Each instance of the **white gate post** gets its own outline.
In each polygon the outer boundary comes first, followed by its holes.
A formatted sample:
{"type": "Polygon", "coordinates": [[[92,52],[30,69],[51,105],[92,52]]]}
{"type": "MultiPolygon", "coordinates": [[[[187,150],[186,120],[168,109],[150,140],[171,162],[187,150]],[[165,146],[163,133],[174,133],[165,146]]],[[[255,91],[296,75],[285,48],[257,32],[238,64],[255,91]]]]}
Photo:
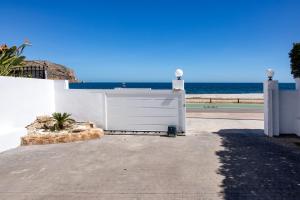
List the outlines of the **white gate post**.
{"type": "Polygon", "coordinates": [[[279,135],[279,96],[278,81],[268,80],[264,82],[264,133],[270,137],[279,135]]]}
{"type": "MultiPolygon", "coordinates": [[[[178,93],[179,93],[180,97],[178,103],[178,108],[179,122],[179,126],[180,126],[178,131],[182,132],[182,134],[183,136],[186,131],[186,114],[185,97],[185,93],[184,89],[183,91],[179,91],[173,90],[178,93]]],[[[179,133],[178,135],[180,135],[179,133]]]]}
{"type": "Polygon", "coordinates": [[[103,108],[102,106],[104,117],[103,115],[104,121],[104,130],[107,130],[108,129],[108,125],[107,112],[107,92],[104,92],[103,95],[103,108]]]}
{"type": "MultiPolygon", "coordinates": [[[[174,92],[178,93],[180,97],[178,103],[178,111],[179,127],[177,127],[179,132],[182,132],[183,136],[186,130],[186,112],[185,97],[184,80],[181,79],[182,75],[183,77],[183,72],[181,69],[177,69],[175,73],[175,75],[177,78],[177,80],[172,80],[172,88],[174,92]]],[[[179,134],[180,136],[180,133],[179,134]]]]}

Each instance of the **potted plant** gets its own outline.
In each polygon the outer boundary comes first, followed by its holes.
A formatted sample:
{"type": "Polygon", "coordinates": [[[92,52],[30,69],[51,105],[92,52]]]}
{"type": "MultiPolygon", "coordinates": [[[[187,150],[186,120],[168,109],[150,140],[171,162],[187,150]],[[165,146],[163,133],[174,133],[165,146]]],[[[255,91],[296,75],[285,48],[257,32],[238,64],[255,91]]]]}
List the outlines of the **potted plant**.
{"type": "Polygon", "coordinates": [[[291,70],[291,74],[292,74],[295,80],[296,84],[296,88],[297,90],[300,89],[300,43],[295,43],[294,42],[293,47],[289,53],[290,61],[291,70]]]}

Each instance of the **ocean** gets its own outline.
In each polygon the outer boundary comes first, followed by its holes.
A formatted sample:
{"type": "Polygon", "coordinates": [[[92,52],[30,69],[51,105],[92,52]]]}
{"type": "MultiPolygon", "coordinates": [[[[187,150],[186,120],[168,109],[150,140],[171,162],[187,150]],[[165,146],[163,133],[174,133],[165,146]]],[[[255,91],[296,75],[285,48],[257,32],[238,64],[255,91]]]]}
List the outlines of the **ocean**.
{"type": "MultiPolygon", "coordinates": [[[[185,83],[185,89],[187,94],[236,94],[257,93],[263,93],[263,83],[185,83]]],[[[172,83],[168,82],[128,82],[124,83],[120,82],[85,82],[83,83],[70,83],[69,87],[72,89],[103,89],[126,88],[141,88],[162,89],[172,89],[172,83]]],[[[295,83],[279,83],[279,88],[285,90],[295,90],[295,83]]]]}

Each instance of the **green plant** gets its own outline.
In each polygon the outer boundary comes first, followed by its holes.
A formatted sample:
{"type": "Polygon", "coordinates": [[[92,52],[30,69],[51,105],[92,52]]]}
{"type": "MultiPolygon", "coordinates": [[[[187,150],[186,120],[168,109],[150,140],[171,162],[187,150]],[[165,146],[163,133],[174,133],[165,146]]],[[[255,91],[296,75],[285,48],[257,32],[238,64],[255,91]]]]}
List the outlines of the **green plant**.
{"type": "Polygon", "coordinates": [[[5,44],[0,46],[0,76],[9,76],[13,68],[13,67],[22,66],[25,59],[25,56],[22,56],[23,51],[25,47],[29,45],[28,42],[25,42],[25,43],[19,46],[20,47],[14,46],[10,47],[10,48],[5,44]]]}
{"type": "Polygon", "coordinates": [[[55,120],[54,129],[57,130],[61,130],[65,128],[66,123],[70,123],[75,122],[75,120],[71,118],[70,119],[71,114],[65,113],[58,113],[56,112],[52,114],[53,119],[55,120]]]}
{"type": "Polygon", "coordinates": [[[294,42],[293,47],[289,53],[290,61],[291,70],[291,74],[292,74],[294,78],[300,78],[300,43],[295,43],[294,42]]]}

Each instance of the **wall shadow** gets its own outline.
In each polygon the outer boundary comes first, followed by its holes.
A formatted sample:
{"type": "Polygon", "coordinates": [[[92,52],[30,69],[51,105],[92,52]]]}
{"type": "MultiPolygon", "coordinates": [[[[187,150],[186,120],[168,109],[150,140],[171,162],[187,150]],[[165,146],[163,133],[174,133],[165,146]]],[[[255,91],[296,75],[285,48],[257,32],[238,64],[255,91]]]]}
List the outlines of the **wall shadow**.
{"type": "Polygon", "coordinates": [[[291,200],[296,199],[300,199],[300,149],[298,152],[289,147],[277,144],[263,134],[263,130],[259,129],[224,129],[214,133],[220,136],[223,150],[216,152],[221,164],[221,165],[217,172],[224,177],[221,187],[222,187],[222,196],[226,199],[273,199],[286,199],[291,200]]]}

